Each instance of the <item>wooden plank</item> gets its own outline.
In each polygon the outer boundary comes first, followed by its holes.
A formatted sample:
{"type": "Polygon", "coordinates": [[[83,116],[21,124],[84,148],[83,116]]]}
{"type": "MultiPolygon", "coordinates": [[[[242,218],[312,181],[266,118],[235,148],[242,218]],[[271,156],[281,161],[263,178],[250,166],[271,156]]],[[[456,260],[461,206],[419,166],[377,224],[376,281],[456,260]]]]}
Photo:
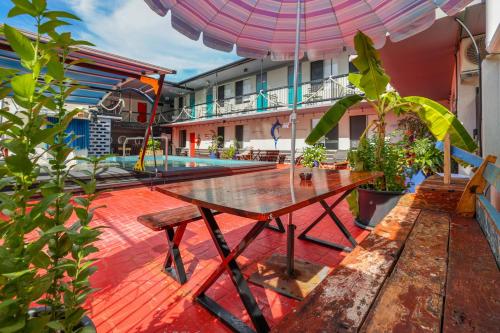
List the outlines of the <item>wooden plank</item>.
{"type": "Polygon", "coordinates": [[[461,215],[470,217],[474,216],[475,212],[476,200],[476,193],[483,193],[487,184],[486,180],[483,176],[484,171],[489,163],[495,163],[497,158],[492,155],[488,155],[475,173],[467,184],[465,189],[463,192],[459,202],[457,205],[457,213],[461,215]]]}
{"type": "Polygon", "coordinates": [[[401,252],[403,245],[419,214],[420,210],[407,207],[396,206],[383,220],[330,274],[316,289],[301,302],[298,308],[284,318],[277,326],[273,328],[273,332],[356,332],[359,328],[378,292],[401,252]]]}
{"type": "Polygon", "coordinates": [[[495,258],[498,266],[500,267],[500,212],[496,210],[486,197],[483,195],[479,195],[476,203],[477,207],[476,212],[476,217],[479,224],[489,244],[495,258]]]}
{"type": "Polygon", "coordinates": [[[440,332],[444,290],[446,275],[447,245],[448,241],[450,217],[447,213],[423,210],[420,215],[406,243],[403,251],[392,273],[385,283],[363,325],[361,332],[440,332]]]}
{"type": "Polygon", "coordinates": [[[477,223],[474,219],[456,216],[452,219],[450,232],[448,273],[443,323],[443,332],[447,333],[476,332],[500,332],[500,273],[486,241],[477,223]]]}
{"type": "MultiPolygon", "coordinates": [[[[451,147],[451,155],[456,158],[465,162],[475,167],[479,167],[481,165],[482,161],[481,157],[456,147],[452,146],[451,147]]],[[[442,141],[438,141],[437,143],[436,141],[436,148],[442,151],[444,150],[444,144],[442,141]]]]}
{"type": "Polygon", "coordinates": [[[201,219],[201,214],[196,206],[192,205],[188,205],[170,209],[163,211],[140,216],[137,219],[140,223],[153,230],[158,231],[165,229],[167,227],[174,227],[179,225],[183,223],[196,221],[201,219]]]}

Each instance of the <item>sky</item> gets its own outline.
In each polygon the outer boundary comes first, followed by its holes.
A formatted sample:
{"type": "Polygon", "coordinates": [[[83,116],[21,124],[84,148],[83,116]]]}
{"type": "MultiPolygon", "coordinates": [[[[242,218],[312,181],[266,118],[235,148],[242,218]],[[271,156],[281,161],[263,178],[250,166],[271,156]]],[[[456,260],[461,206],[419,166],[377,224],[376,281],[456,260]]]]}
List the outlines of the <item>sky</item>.
{"type": "MultiPolygon", "coordinates": [[[[178,74],[166,76],[168,81],[179,81],[239,59],[235,53],[227,53],[211,49],[203,45],[201,41],[193,41],[173,29],[170,23],[170,13],[165,17],[160,17],[149,8],[143,0],[48,0],[48,7],[52,10],[63,10],[71,12],[83,19],[71,27],[61,27],[59,31],[71,31],[77,39],[82,39],[92,42],[98,49],[176,70],[178,74]]],[[[11,0],[0,0],[0,21],[19,28],[33,31],[34,27],[33,22],[28,16],[20,16],[13,18],[7,18],[7,14],[11,6],[11,0]]]]}

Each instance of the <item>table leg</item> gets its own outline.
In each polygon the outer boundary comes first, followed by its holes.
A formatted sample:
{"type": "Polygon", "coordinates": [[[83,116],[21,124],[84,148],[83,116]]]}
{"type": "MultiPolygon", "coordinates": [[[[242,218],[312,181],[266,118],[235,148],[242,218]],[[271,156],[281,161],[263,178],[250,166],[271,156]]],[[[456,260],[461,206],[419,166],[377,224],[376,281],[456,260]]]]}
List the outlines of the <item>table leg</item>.
{"type": "Polygon", "coordinates": [[[337,249],[348,252],[351,252],[353,248],[351,248],[357,246],[357,242],[333,211],[333,210],[341,201],[345,199],[352,190],[350,190],[343,193],[333,204],[329,206],[324,200],[319,201],[325,211],[298,236],[298,238],[304,240],[308,240],[318,244],[332,248],[337,249]],[[343,234],[349,241],[353,247],[350,247],[335,243],[323,240],[312,236],[308,236],[307,233],[315,227],[327,214],[339,228],[343,234]]]}
{"type": "Polygon", "coordinates": [[[216,247],[223,261],[219,266],[204,283],[194,294],[196,300],[208,310],[237,332],[254,332],[251,328],[230,313],[205,294],[207,290],[225,270],[227,270],[245,308],[257,332],[268,332],[270,329],[250,290],[246,281],[236,261],[236,259],[253,240],[259,235],[270,221],[258,221],[235,248],[231,250],[226,242],[218,225],[210,209],[200,207],[199,209],[216,247]]]}

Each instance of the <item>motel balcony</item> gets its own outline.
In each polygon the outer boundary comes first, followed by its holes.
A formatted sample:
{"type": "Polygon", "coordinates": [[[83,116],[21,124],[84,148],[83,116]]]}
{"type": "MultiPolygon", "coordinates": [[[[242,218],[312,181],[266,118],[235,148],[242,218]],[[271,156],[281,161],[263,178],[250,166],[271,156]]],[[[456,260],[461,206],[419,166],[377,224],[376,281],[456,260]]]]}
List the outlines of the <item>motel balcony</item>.
{"type": "MultiPolygon", "coordinates": [[[[155,121],[158,124],[185,122],[190,122],[202,120],[233,117],[255,113],[264,112],[284,111],[292,109],[293,101],[293,86],[284,86],[265,90],[263,89],[256,92],[222,99],[215,99],[211,102],[196,104],[177,109],[163,110],[157,114],[155,121]]],[[[347,74],[342,75],[333,76],[320,80],[305,82],[301,83],[298,88],[298,107],[302,108],[315,107],[329,105],[333,102],[339,99],[359,92],[354,86],[349,83],[347,74]]]]}

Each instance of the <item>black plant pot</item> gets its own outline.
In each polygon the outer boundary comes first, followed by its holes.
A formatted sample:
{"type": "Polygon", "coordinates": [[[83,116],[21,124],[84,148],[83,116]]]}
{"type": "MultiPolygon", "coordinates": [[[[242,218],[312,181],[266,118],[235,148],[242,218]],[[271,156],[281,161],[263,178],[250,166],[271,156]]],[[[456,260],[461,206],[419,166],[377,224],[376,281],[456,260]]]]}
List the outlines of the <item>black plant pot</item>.
{"type": "MultiPolygon", "coordinates": [[[[87,316],[84,316],[81,320],[80,322],[74,329],[75,332],[82,329],[83,328],[89,328],[96,332],[96,328],[94,324],[91,319],[87,316]]],[[[39,306],[41,307],[36,307],[28,309],[28,316],[31,318],[35,318],[40,316],[44,313],[48,312],[50,308],[45,306],[39,306]]]]}
{"type": "Polygon", "coordinates": [[[313,176],[312,172],[303,172],[299,173],[299,175],[300,179],[304,181],[308,181],[312,179],[312,174],[313,176]]]}
{"type": "Polygon", "coordinates": [[[403,192],[384,191],[380,191],[358,188],[358,193],[359,215],[355,220],[356,225],[362,228],[371,230],[374,227],[396,206],[400,198],[403,194],[403,192]]]}

